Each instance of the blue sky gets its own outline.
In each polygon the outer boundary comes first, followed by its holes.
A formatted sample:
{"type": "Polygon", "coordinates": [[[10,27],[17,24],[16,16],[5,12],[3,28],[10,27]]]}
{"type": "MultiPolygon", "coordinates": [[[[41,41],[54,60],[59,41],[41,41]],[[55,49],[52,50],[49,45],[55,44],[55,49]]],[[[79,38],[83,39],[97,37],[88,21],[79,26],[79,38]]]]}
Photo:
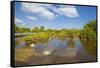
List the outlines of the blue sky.
{"type": "Polygon", "coordinates": [[[58,29],[62,29],[64,28],[68,29],[72,28],[70,29],[74,28],[79,29],[83,28],[83,27],[87,22],[91,20],[95,20],[96,18],[96,7],[84,6],[76,6],[68,5],[58,4],[60,5],[56,4],[47,4],[31,3],[19,2],[15,2],[15,23],[18,27],[19,26],[25,27],[32,28],[36,26],[41,27],[39,26],[44,26],[45,28],[58,29]]]}

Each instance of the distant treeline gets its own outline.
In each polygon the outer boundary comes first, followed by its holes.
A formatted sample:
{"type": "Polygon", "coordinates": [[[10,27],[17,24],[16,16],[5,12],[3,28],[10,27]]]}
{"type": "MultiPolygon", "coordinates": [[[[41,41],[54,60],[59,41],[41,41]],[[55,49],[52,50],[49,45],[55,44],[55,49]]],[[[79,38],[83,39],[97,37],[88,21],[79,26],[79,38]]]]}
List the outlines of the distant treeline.
{"type": "Polygon", "coordinates": [[[45,27],[41,26],[42,27],[37,27],[37,26],[31,29],[24,27],[20,27],[15,25],[15,32],[18,33],[26,33],[30,32],[33,33],[37,33],[48,36],[49,37],[57,37],[55,36],[60,37],[68,37],[72,38],[76,37],[84,39],[91,39],[96,38],[96,30],[97,32],[96,25],[96,20],[91,20],[93,21],[90,21],[86,24],[84,25],[83,29],[59,29],[61,30],[53,29],[46,29],[45,27]]]}

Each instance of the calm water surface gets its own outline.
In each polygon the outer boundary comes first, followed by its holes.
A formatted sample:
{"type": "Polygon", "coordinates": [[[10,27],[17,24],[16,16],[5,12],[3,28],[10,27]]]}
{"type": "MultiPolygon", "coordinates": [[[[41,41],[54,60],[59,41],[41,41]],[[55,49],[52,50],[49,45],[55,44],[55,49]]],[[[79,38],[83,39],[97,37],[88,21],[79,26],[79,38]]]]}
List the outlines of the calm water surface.
{"type": "MultiPolygon", "coordinates": [[[[82,42],[78,39],[71,40],[65,39],[67,40],[53,39],[49,39],[48,42],[42,43],[33,44],[32,50],[33,49],[35,51],[36,55],[35,57],[30,57],[30,59],[31,59],[27,65],[35,65],[44,64],[48,64],[63,63],[68,63],[81,62],[85,62],[96,61],[96,59],[95,55],[91,54],[84,46],[88,46],[89,45],[85,42],[82,42]]],[[[21,43],[17,46],[15,47],[17,48],[21,48],[25,47],[25,43],[23,42],[21,43]]],[[[95,43],[90,45],[92,46],[93,45],[96,45],[96,42],[92,41],[91,40],[92,44],[93,42],[95,43]]]]}

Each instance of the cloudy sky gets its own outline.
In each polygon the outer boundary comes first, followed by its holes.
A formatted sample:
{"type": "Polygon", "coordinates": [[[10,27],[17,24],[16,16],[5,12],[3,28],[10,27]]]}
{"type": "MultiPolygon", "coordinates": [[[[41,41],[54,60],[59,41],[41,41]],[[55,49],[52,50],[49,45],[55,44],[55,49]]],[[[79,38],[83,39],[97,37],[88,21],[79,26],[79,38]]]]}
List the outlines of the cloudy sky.
{"type": "Polygon", "coordinates": [[[41,27],[39,26],[44,26],[46,28],[58,29],[69,28],[67,29],[72,28],[79,28],[79,29],[83,27],[85,23],[86,25],[86,23],[91,20],[95,20],[96,18],[96,7],[84,6],[74,6],[70,5],[56,4],[47,4],[33,3],[19,2],[15,2],[15,23],[17,26],[21,26],[31,28],[36,26],[41,27]]]}

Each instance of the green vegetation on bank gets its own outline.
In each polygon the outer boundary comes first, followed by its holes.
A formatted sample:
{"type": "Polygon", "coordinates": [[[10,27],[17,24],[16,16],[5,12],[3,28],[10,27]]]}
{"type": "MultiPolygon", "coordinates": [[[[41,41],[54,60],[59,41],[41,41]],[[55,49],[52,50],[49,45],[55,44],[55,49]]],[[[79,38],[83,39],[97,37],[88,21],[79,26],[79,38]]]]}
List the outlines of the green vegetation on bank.
{"type": "Polygon", "coordinates": [[[25,27],[20,27],[15,25],[15,31],[16,33],[20,33],[21,31],[21,33],[30,32],[30,29],[25,27]]]}
{"type": "Polygon", "coordinates": [[[94,21],[89,21],[80,32],[80,38],[87,39],[87,40],[91,39],[95,39],[96,37],[96,29],[97,31],[96,27],[97,29],[96,24],[96,20],[92,20],[94,21]]]}
{"type": "Polygon", "coordinates": [[[35,27],[31,29],[23,27],[15,26],[15,33],[32,33],[34,34],[24,36],[22,39],[17,40],[15,39],[16,43],[17,45],[20,40],[30,43],[30,42],[37,43],[39,41],[45,41],[49,39],[50,38],[61,38],[59,39],[63,38],[67,39],[65,38],[78,38],[87,40],[92,39],[96,39],[96,29],[97,31],[96,26],[96,20],[91,20],[93,21],[90,21],[86,24],[84,25],[83,29],[59,29],[61,30],[53,29],[45,29],[43,26],[39,27],[35,27]]]}

